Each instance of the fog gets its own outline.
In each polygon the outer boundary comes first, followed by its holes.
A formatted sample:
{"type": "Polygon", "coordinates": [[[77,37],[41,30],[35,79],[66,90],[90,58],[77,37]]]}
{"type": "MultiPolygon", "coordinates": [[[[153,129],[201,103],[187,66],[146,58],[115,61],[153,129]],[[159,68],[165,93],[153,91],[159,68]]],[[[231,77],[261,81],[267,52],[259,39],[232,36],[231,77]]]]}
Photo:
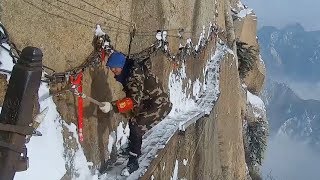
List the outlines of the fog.
{"type": "MultiPolygon", "coordinates": [[[[262,173],[265,178],[270,173],[274,178],[276,180],[320,180],[320,152],[315,151],[305,143],[295,141],[283,134],[281,135],[274,136],[269,140],[262,169],[262,173]]],[[[296,23],[300,23],[307,31],[316,30],[320,30],[319,12],[320,2],[319,0],[303,0],[305,1],[297,0],[242,0],[243,3],[254,9],[258,20],[258,27],[267,26],[274,26],[278,28],[281,28],[289,24],[296,23]]],[[[320,100],[320,83],[313,83],[297,82],[290,80],[292,81],[281,81],[287,83],[295,92],[300,97],[303,99],[316,99],[320,100]]]]}
{"type": "Polygon", "coordinates": [[[320,100],[320,77],[318,82],[308,82],[307,80],[305,81],[299,81],[288,78],[287,76],[281,75],[272,76],[268,73],[267,72],[268,77],[267,78],[271,79],[273,81],[281,83],[284,83],[289,86],[289,88],[293,90],[297,96],[298,96],[302,99],[307,100],[309,99],[320,100]]]}
{"type": "Polygon", "coordinates": [[[298,82],[290,82],[289,85],[292,90],[301,98],[306,100],[307,99],[311,99],[320,100],[320,82],[316,83],[298,82]]]}
{"type": "Polygon", "coordinates": [[[313,150],[305,143],[295,141],[283,134],[274,137],[269,140],[264,162],[263,163],[262,171],[264,178],[270,173],[275,180],[320,180],[320,171],[319,167],[320,161],[320,153],[313,150]]]}
{"type": "Polygon", "coordinates": [[[318,0],[302,0],[304,1],[298,0],[243,0],[241,1],[250,7],[254,9],[255,13],[257,14],[259,27],[264,26],[275,26],[279,28],[284,27],[285,25],[294,23],[298,22],[304,26],[308,30],[320,30],[320,21],[316,20],[320,17],[319,13],[320,1],[318,0]]]}

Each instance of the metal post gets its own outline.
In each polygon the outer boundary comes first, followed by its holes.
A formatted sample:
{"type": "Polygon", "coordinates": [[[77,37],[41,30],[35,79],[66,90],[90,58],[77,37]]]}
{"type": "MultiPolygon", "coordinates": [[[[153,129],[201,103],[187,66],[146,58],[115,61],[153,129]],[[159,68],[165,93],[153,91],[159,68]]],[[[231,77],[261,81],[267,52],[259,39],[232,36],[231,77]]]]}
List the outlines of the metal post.
{"type": "MultiPolygon", "coordinates": [[[[32,122],[32,118],[35,100],[36,96],[37,96],[41,80],[42,70],[42,52],[40,49],[33,47],[27,47],[22,50],[20,57],[17,63],[13,68],[7,91],[5,97],[0,117],[0,123],[19,126],[20,127],[28,127],[32,122]]],[[[19,161],[21,161],[21,153],[25,152],[25,136],[24,134],[7,131],[0,131],[0,141],[2,145],[0,143],[0,180],[12,180],[15,174],[19,169],[19,161]],[[5,147],[6,144],[10,146],[5,147]]]]}

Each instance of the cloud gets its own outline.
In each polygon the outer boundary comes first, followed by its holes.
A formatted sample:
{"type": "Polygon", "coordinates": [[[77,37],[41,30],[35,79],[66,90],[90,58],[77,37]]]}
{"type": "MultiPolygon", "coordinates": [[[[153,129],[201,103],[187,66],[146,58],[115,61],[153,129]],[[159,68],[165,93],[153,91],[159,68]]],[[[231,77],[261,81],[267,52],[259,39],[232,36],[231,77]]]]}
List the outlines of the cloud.
{"type": "Polygon", "coordinates": [[[289,85],[292,90],[300,97],[303,99],[311,99],[320,100],[320,82],[316,83],[297,82],[290,82],[289,85]]]}
{"type": "Polygon", "coordinates": [[[309,99],[320,100],[320,81],[316,82],[311,82],[303,81],[305,82],[293,80],[285,76],[275,76],[271,78],[272,80],[273,81],[281,83],[284,83],[289,86],[289,88],[293,90],[296,95],[302,99],[307,100],[309,99]]]}
{"type": "Polygon", "coordinates": [[[318,180],[320,176],[319,166],[320,160],[320,153],[313,150],[307,144],[293,140],[285,134],[281,134],[273,137],[269,140],[265,158],[263,165],[262,170],[264,177],[270,173],[276,180],[300,180],[304,179],[311,180],[318,180]]]}

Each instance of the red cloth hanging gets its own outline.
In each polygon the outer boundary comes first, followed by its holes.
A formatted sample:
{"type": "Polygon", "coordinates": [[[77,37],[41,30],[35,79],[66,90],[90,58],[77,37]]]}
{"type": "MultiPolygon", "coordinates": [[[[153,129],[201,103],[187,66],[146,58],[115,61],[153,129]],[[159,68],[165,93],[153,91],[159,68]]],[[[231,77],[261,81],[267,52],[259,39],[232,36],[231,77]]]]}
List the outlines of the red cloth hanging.
{"type": "MultiPolygon", "coordinates": [[[[79,141],[82,142],[83,142],[84,139],[83,134],[83,98],[80,96],[78,96],[78,131],[79,141]]],[[[76,77],[70,76],[70,83],[71,81],[72,85],[75,85],[77,89],[77,92],[81,94],[83,89],[82,88],[82,83],[83,75],[82,71],[75,76],[76,77]]]]}

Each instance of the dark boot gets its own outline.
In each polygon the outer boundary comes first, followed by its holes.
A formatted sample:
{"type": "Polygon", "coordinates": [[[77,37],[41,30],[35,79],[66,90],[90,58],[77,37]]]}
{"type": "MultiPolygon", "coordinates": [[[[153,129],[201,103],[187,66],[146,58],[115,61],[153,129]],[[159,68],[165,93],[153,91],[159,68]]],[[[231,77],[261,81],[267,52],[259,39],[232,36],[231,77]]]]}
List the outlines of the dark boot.
{"type": "Polygon", "coordinates": [[[128,176],[135,171],[138,170],[139,166],[138,161],[139,156],[138,158],[137,154],[135,154],[131,152],[128,153],[130,153],[128,162],[126,167],[122,170],[121,175],[126,176],[128,176]]]}
{"type": "Polygon", "coordinates": [[[117,153],[118,153],[118,156],[126,158],[130,157],[129,156],[129,151],[130,153],[129,145],[128,147],[124,147],[119,149],[117,153]]]}

